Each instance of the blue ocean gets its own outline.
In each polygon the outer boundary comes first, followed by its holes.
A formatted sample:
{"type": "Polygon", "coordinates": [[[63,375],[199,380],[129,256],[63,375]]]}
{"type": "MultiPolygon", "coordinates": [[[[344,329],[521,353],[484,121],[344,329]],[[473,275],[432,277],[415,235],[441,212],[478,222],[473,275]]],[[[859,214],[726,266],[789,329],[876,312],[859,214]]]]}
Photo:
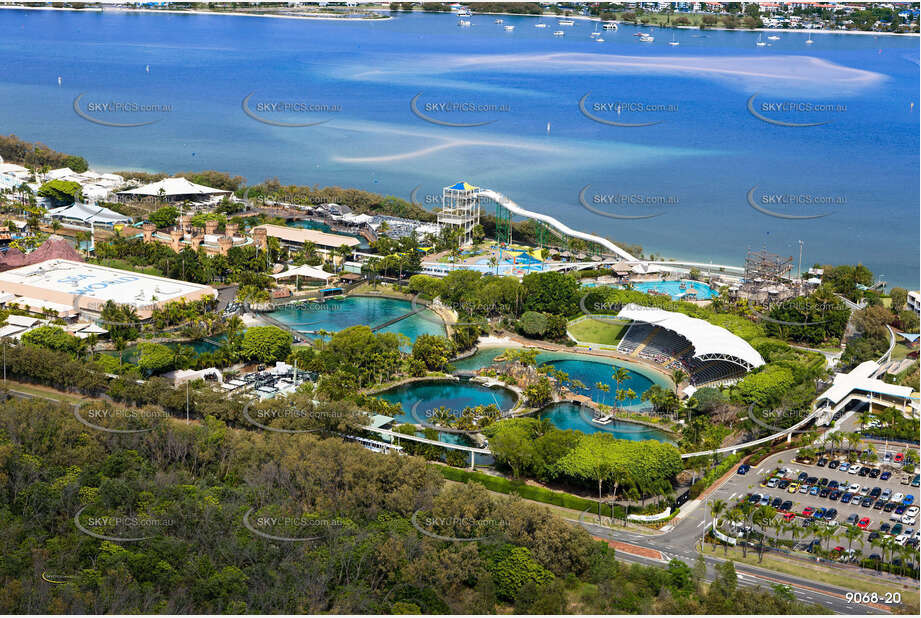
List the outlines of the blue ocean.
{"type": "Polygon", "coordinates": [[[802,240],[804,268],[816,263],[864,263],[890,284],[918,288],[919,168],[919,38],[867,35],[676,30],[626,26],[596,34],[590,21],[563,27],[550,18],[473,16],[464,28],[452,14],[396,14],[393,19],[332,21],[151,13],[0,10],[0,132],[85,156],[98,170],[139,169],[170,172],[214,169],[245,177],[250,184],[277,177],[282,183],[360,188],[436,206],[441,187],[461,179],[502,192],[526,208],[552,214],[569,225],[667,257],[741,265],[749,247],[792,256],[797,264],[802,240]],[[655,40],[641,41],[640,30],[655,40]]]}

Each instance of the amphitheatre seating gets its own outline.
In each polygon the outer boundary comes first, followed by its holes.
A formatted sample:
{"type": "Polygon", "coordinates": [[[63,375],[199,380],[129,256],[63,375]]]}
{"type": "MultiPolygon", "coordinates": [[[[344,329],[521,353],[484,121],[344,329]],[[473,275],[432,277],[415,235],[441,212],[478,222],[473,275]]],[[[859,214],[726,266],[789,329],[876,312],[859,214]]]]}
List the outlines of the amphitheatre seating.
{"type": "Polygon", "coordinates": [[[617,350],[626,354],[632,354],[645,340],[653,330],[653,326],[647,323],[633,322],[630,326],[618,345],[617,350]]]}

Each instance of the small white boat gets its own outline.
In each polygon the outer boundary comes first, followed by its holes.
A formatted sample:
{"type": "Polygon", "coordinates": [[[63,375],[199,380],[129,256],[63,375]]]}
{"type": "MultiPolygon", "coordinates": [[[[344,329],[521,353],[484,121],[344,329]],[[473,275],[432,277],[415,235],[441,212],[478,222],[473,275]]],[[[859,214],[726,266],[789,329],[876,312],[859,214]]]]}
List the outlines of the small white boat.
{"type": "Polygon", "coordinates": [[[780,37],[775,35],[772,35],[767,37],[768,40],[775,41],[780,39],[780,37]]]}
{"type": "Polygon", "coordinates": [[[563,26],[574,26],[574,20],[564,19],[565,20],[560,20],[558,21],[558,25],[563,26]]]}
{"type": "Polygon", "coordinates": [[[767,44],[763,41],[762,40],[762,35],[759,34],[759,37],[757,43],[756,41],[756,46],[762,47],[760,46],[764,46],[767,44]]]}
{"type": "Polygon", "coordinates": [[[540,22],[534,25],[537,28],[546,28],[547,26],[547,24],[542,22],[540,22]]]}
{"type": "Polygon", "coordinates": [[[551,130],[551,123],[548,121],[546,128],[546,131],[548,135],[550,134],[551,130]]]}
{"type": "Polygon", "coordinates": [[[458,26],[465,27],[469,27],[472,23],[468,20],[459,20],[458,22],[458,26]]]}
{"type": "Polygon", "coordinates": [[[62,85],[62,77],[60,76],[58,76],[57,81],[59,86],[62,85]]]}
{"type": "Polygon", "coordinates": [[[495,22],[496,24],[500,24],[504,23],[504,20],[500,18],[498,19],[496,19],[495,22]]]}
{"type": "Polygon", "coordinates": [[[514,25],[508,25],[504,26],[505,31],[513,31],[515,27],[514,25]]]}
{"type": "Polygon", "coordinates": [[[647,34],[641,37],[638,39],[642,42],[652,42],[655,40],[653,36],[647,34]]]}
{"type": "Polygon", "coordinates": [[[638,32],[632,36],[639,37],[649,36],[649,34],[644,32],[638,32]]]}
{"type": "Polygon", "coordinates": [[[145,70],[148,74],[150,71],[150,64],[146,65],[145,70]]]}
{"type": "Polygon", "coordinates": [[[618,27],[616,23],[612,22],[607,22],[603,24],[603,28],[604,30],[608,30],[617,31],[618,27]]]}
{"type": "Polygon", "coordinates": [[[460,9],[462,10],[458,10],[456,14],[459,16],[464,17],[471,16],[471,11],[468,9],[460,9]]]}
{"type": "Polygon", "coordinates": [[[553,36],[564,36],[565,34],[565,32],[561,30],[559,30],[553,32],[553,36]]]}
{"type": "Polygon", "coordinates": [[[597,42],[603,42],[606,40],[602,37],[599,37],[594,39],[597,42]]]}
{"type": "Polygon", "coordinates": [[[810,32],[806,42],[804,43],[809,44],[813,44],[814,42],[811,38],[811,34],[810,32]]]}
{"type": "Polygon", "coordinates": [[[609,414],[597,417],[593,417],[591,422],[597,424],[602,425],[606,425],[612,423],[612,418],[609,414]]]}
{"type": "Polygon", "coordinates": [[[673,35],[673,39],[669,43],[670,46],[676,46],[680,45],[679,41],[677,41],[676,35],[673,35]]]}

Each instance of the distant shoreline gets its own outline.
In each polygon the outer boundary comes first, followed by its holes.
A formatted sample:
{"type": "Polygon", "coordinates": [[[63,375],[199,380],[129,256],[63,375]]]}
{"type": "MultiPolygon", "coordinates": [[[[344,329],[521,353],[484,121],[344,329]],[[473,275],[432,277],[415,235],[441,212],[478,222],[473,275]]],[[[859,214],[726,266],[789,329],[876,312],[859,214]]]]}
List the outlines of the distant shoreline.
{"type": "Polygon", "coordinates": [[[101,14],[112,13],[124,14],[141,13],[191,15],[215,15],[306,20],[337,21],[376,21],[393,19],[390,15],[381,15],[377,17],[348,17],[344,15],[340,17],[328,16],[321,14],[292,15],[247,13],[232,11],[180,10],[174,9],[138,9],[119,7],[106,8],[98,7],[79,9],[68,7],[34,7],[14,5],[0,5],[1,9],[12,9],[50,11],[68,11],[72,12],[101,14]]]}
{"type": "MultiPolygon", "coordinates": [[[[269,13],[263,14],[255,13],[196,10],[156,9],[139,9],[119,7],[106,8],[98,7],[78,9],[70,7],[37,7],[14,5],[0,5],[0,9],[11,9],[53,11],[66,11],[88,13],[137,13],[166,14],[215,15],[332,21],[373,21],[393,19],[392,13],[414,14],[455,15],[446,11],[392,11],[381,9],[378,17],[364,17],[328,16],[321,14],[287,15],[269,13]]],[[[921,37],[921,33],[850,30],[772,28],[745,28],[705,27],[686,25],[666,25],[633,23],[621,20],[603,20],[598,17],[576,15],[566,16],[560,15],[493,12],[476,12],[470,16],[500,16],[563,19],[569,19],[600,23],[611,21],[620,25],[630,25],[643,28],[732,32],[770,32],[860,35],[921,37]]]]}

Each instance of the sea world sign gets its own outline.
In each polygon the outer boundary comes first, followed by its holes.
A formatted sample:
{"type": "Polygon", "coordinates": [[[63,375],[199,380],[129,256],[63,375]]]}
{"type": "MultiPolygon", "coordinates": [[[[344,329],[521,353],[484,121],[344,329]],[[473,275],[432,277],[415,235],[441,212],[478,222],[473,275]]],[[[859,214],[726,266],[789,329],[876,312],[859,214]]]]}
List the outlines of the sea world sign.
{"type": "MultiPolygon", "coordinates": [[[[76,295],[84,295],[89,294],[94,291],[99,290],[115,285],[137,281],[140,277],[129,275],[125,275],[108,280],[96,281],[71,292],[76,295]]],[[[57,283],[68,284],[76,284],[84,280],[94,278],[90,275],[76,275],[59,279],[57,283]]]]}

